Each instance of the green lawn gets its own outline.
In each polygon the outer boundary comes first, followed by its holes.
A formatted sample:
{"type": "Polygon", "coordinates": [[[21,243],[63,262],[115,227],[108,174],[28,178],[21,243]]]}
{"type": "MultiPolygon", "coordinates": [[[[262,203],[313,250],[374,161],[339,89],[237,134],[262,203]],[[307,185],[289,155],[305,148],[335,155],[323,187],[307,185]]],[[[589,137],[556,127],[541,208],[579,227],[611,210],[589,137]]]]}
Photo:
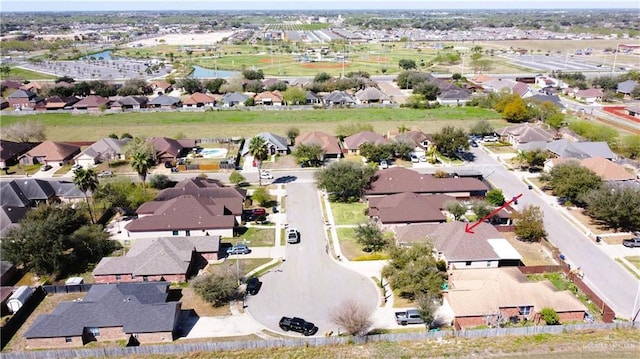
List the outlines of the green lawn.
{"type": "Polygon", "coordinates": [[[362,247],[355,241],[353,228],[337,228],[337,232],[340,244],[340,248],[342,253],[347,259],[352,260],[357,257],[366,254],[362,249],[362,247]]]}
{"type": "Polygon", "coordinates": [[[135,136],[166,136],[171,137],[180,134],[188,138],[214,138],[246,135],[247,136],[267,130],[274,133],[285,135],[289,127],[296,127],[303,133],[316,130],[333,133],[339,124],[354,122],[368,122],[379,134],[397,130],[401,125],[419,128],[426,132],[435,132],[448,125],[452,125],[468,129],[478,120],[487,119],[496,129],[507,124],[495,111],[471,107],[441,107],[436,109],[423,110],[396,108],[337,109],[327,110],[323,109],[294,111],[254,111],[232,110],[204,112],[179,112],[95,114],[50,114],[44,113],[27,116],[14,116],[6,113],[2,117],[2,127],[27,120],[40,121],[46,128],[45,134],[48,139],[62,141],[95,140],[103,138],[116,131],[117,136],[127,132],[135,136]]]}
{"type": "Polygon", "coordinates": [[[242,276],[246,276],[250,272],[259,267],[271,261],[271,258],[266,258],[246,259],[241,256],[237,264],[236,262],[238,256],[234,255],[227,258],[223,263],[217,264],[210,266],[210,269],[213,270],[220,267],[227,268],[234,273],[237,267],[239,269],[242,276]]]}
{"type": "Polygon", "coordinates": [[[254,247],[275,246],[275,230],[270,228],[240,227],[238,232],[240,233],[238,238],[222,238],[222,242],[228,242],[233,244],[237,241],[241,241],[246,240],[249,247],[254,247]],[[244,233],[243,231],[246,229],[244,233]]]}
{"type": "Polygon", "coordinates": [[[364,203],[346,203],[332,202],[330,204],[333,215],[334,221],[336,225],[354,225],[362,223],[367,221],[368,217],[363,213],[368,206],[364,203]]]}
{"type": "Polygon", "coordinates": [[[628,256],[624,258],[636,267],[636,268],[640,270],[640,256],[628,256]]]}
{"type": "Polygon", "coordinates": [[[49,80],[56,79],[58,76],[51,75],[29,70],[24,69],[20,68],[12,67],[9,74],[6,79],[10,79],[18,81],[22,80],[49,80]]]}

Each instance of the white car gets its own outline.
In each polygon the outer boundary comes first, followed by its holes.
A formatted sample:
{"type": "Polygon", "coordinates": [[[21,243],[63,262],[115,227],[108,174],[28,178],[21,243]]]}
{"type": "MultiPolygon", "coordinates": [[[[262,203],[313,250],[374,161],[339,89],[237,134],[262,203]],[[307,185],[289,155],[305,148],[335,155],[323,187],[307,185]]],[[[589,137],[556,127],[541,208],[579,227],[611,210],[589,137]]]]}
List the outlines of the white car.
{"type": "Polygon", "coordinates": [[[425,155],[422,155],[419,157],[419,161],[422,162],[427,162],[427,157],[425,155]]]}
{"type": "Polygon", "coordinates": [[[389,168],[389,165],[387,161],[386,160],[382,160],[381,162],[380,160],[380,167],[381,169],[385,169],[389,168]]]}
{"type": "Polygon", "coordinates": [[[288,228],[286,232],[287,232],[287,243],[289,243],[294,244],[299,242],[300,240],[300,236],[298,230],[294,228],[288,228]]]}
{"type": "Polygon", "coordinates": [[[272,176],[271,172],[263,170],[262,172],[261,170],[260,177],[262,179],[273,179],[273,174],[272,176]]]}
{"type": "Polygon", "coordinates": [[[415,155],[412,155],[410,156],[411,160],[412,163],[416,163],[420,162],[419,158],[415,155]]]}
{"type": "Polygon", "coordinates": [[[78,170],[78,169],[82,168],[82,166],[78,164],[75,164],[70,168],[74,171],[78,170]]]}

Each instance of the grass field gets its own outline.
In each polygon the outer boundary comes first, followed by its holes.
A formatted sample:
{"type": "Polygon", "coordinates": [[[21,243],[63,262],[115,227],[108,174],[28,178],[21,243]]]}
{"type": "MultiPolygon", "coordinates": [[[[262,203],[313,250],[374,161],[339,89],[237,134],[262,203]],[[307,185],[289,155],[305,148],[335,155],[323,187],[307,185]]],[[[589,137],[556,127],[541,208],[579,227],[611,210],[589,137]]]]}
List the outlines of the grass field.
{"type": "Polygon", "coordinates": [[[402,125],[411,128],[415,127],[427,132],[434,132],[445,126],[450,125],[467,129],[482,119],[489,120],[496,129],[508,125],[498,114],[492,110],[469,107],[442,107],[437,109],[425,110],[389,108],[347,109],[288,111],[246,111],[240,110],[201,112],[126,113],[108,114],[39,114],[28,116],[15,116],[3,114],[1,127],[28,120],[40,121],[46,128],[46,139],[62,141],[99,140],[114,132],[118,135],[128,132],[134,136],[163,136],[172,137],[180,133],[189,138],[214,138],[238,136],[249,136],[264,131],[285,135],[289,128],[296,127],[303,133],[316,130],[333,133],[338,125],[351,122],[365,122],[372,125],[377,133],[384,133],[395,130],[402,125]]]}
{"type": "Polygon", "coordinates": [[[9,79],[18,81],[27,80],[52,80],[57,78],[57,76],[50,75],[34,71],[13,67],[12,67],[9,74],[5,79],[3,76],[2,80],[9,79]]]}

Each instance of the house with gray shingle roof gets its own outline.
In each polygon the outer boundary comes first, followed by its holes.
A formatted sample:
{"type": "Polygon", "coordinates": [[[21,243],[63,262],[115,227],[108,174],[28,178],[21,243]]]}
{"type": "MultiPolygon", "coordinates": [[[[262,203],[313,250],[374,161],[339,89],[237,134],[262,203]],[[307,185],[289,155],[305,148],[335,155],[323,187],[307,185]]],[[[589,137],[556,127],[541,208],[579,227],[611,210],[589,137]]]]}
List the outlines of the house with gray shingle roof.
{"type": "Polygon", "coordinates": [[[74,157],[75,163],[84,167],[89,168],[105,161],[109,162],[110,161],[121,160],[125,158],[125,146],[130,142],[131,138],[115,139],[107,137],[97,141],[74,157]]]}
{"type": "Polygon", "coordinates": [[[556,136],[556,132],[543,129],[541,127],[528,123],[523,123],[496,130],[496,133],[501,136],[503,140],[508,142],[515,146],[516,145],[537,141],[546,142],[553,140],[556,136]]]}
{"type": "Polygon", "coordinates": [[[344,91],[335,90],[329,94],[323,97],[324,104],[328,106],[351,105],[356,103],[356,99],[351,95],[344,91]]]}
{"type": "Polygon", "coordinates": [[[321,101],[320,99],[315,93],[311,91],[307,91],[306,94],[306,104],[308,105],[312,105],[321,103],[321,101]]]}
{"type": "Polygon", "coordinates": [[[244,106],[244,102],[250,97],[242,93],[236,92],[230,92],[232,93],[228,93],[224,94],[221,101],[222,101],[224,107],[243,106],[244,106]]]}
{"type": "Polygon", "coordinates": [[[149,100],[146,96],[125,96],[112,103],[110,107],[112,108],[129,109],[138,109],[146,107],[149,100]]]}
{"type": "Polygon", "coordinates": [[[80,347],[91,342],[111,342],[120,341],[144,344],[173,341],[174,332],[177,328],[181,306],[181,302],[167,302],[169,282],[146,282],[143,283],[94,284],[81,301],[61,302],[51,313],[38,316],[24,334],[30,348],[49,348],[80,347]]]}
{"type": "Polygon", "coordinates": [[[198,237],[178,237],[140,238],[134,241],[132,246],[125,256],[105,257],[97,264],[93,272],[95,283],[111,283],[155,281],[185,282],[210,260],[217,260],[220,241],[220,236],[200,236],[198,237]]]}
{"type": "Polygon", "coordinates": [[[637,81],[631,80],[626,80],[628,81],[621,82],[617,84],[616,92],[619,93],[623,94],[625,96],[631,96],[632,93],[635,88],[640,85],[637,81]]]}
{"type": "Polygon", "coordinates": [[[436,99],[439,104],[444,105],[463,105],[471,100],[471,92],[466,89],[456,87],[445,91],[443,91],[437,95],[436,99]]]}
{"type": "MultiPolygon", "coordinates": [[[[288,139],[284,137],[272,133],[266,132],[262,132],[253,137],[260,137],[264,139],[266,143],[268,155],[285,155],[289,153],[288,139]]],[[[240,152],[241,156],[246,156],[249,152],[249,146],[252,139],[248,139],[244,141],[244,142],[240,152]]]]}
{"type": "Polygon", "coordinates": [[[159,108],[174,109],[182,106],[182,102],[180,98],[165,95],[161,95],[154,98],[147,102],[147,107],[159,108]]]}
{"type": "Polygon", "coordinates": [[[367,87],[363,89],[356,92],[354,96],[359,104],[369,104],[374,103],[391,104],[391,98],[379,89],[375,87],[367,87]]]}

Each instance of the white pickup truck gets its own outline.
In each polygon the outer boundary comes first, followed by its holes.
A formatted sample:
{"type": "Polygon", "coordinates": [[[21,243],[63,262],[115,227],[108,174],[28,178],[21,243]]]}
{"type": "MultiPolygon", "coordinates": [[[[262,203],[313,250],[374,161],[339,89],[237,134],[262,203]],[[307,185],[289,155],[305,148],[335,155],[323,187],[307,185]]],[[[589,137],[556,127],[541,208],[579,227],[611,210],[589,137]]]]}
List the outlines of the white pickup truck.
{"type": "Polygon", "coordinates": [[[418,310],[416,309],[410,309],[400,312],[395,312],[395,316],[396,318],[397,324],[401,325],[414,324],[425,324],[424,320],[422,319],[418,310]]]}

